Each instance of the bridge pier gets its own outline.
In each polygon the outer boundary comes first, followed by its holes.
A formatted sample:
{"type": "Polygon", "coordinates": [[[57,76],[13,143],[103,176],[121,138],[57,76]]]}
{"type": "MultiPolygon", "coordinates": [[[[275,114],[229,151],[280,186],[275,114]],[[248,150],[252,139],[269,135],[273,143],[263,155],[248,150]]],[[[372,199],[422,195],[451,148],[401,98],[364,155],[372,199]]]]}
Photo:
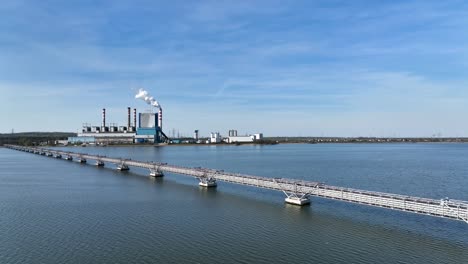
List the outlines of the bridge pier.
{"type": "Polygon", "coordinates": [[[66,160],[71,161],[73,160],[73,157],[69,155],[66,157],[66,160]]]}
{"type": "Polygon", "coordinates": [[[199,180],[199,186],[206,187],[216,187],[217,185],[216,179],[211,177],[206,177],[207,176],[203,177],[197,177],[199,180]]]}
{"type": "Polygon", "coordinates": [[[150,173],[149,175],[153,177],[163,177],[164,175],[164,173],[158,169],[150,169],[150,173]]]}
{"type": "Polygon", "coordinates": [[[310,204],[310,200],[309,197],[305,196],[307,197],[300,196],[300,197],[296,195],[292,195],[285,198],[285,202],[289,204],[297,205],[301,206],[310,204]]]}
{"type": "Polygon", "coordinates": [[[86,163],[87,161],[85,158],[81,157],[79,157],[78,160],[79,163],[86,163]]]}
{"type": "Polygon", "coordinates": [[[97,160],[95,164],[97,167],[104,167],[104,165],[105,165],[103,161],[99,160],[97,160]]]}
{"type": "Polygon", "coordinates": [[[123,162],[121,163],[117,166],[117,170],[122,171],[128,171],[129,169],[129,167],[123,162]]]}
{"type": "Polygon", "coordinates": [[[285,201],[286,203],[301,206],[308,205],[310,204],[309,193],[301,191],[302,190],[298,189],[297,183],[294,183],[294,188],[292,189],[282,185],[280,182],[275,179],[274,178],[274,182],[278,185],[281,190],[286,196],[285,201]]]}

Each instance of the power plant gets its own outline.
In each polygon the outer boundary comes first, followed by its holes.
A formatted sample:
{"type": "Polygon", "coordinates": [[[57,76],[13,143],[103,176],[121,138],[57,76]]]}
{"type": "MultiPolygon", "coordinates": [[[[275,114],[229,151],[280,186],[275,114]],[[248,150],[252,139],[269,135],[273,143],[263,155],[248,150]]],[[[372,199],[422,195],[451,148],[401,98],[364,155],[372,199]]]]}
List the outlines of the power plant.
{"type": "Polygon", "coordinates": [[[100,125],[94,126],[88,124],[84,124],[80,133],[75,137],[69,137],[67,143],[78,144],[98,144],[102,145],[111,144],[157,143],[205,143],[209,144],[228,143],[237,143],[235,144],[258,142],[264,138],[262,133],[239,136],[236,130],[229,130],[228,137],[223,137],[219,132],[211,133],[207,140],[200,140],[199,130],[195,130],[192,138],[181,138],[179,137],[171,139],[163,132],[163,111],[161,106],[145,89],[139,89],[134,99],[140,99],[144,101],[149,105],[149,109],[144,112],[138,113],[136,108],[127,107],[126,125],[119,125],[115,123],[106,123],[106,109],[102,108],[102,121],[100,125]]]}
{"type": "Polygon", "coordinates": [[[133,123],[132,120],[132,109],[127,107],[127,126],[119,126],[116,124],[107,125],[106,120],[106,109],[102,108],[102,121],[101,126],[92,126],[88,124],[83,124],[82,130],[77,137],[69,138],[70,143],[77,143],[75,142],[88,143],[104,144],[115,143],[160,143],[165,142],[169,139],[162,130],[162,110],[159,109],[158,113],[148,112],[137,114],[136,108],[133,109],[133,123]]]}
{"type": "Polygon", "coordinates": [[[106,124],[106,109],[102,108],[102,122],[100,126],[92,126],[88,124],[84,124],[81,133],[78,133],[77,137],[72,137],[67,140],[71,143],[76,143],[115,144],[146,143],[160,143],[167,142],[169,139],[162,130],[162,108],[159,103],[144,90],[140,89],[138,93],[135,97],[137,99],[142,99],[150,105],[150,109],[146,112],[138,114],[136,108],[133,109],[133,123],[132,120],[132,111],[131,107],[127,107],[127,126],[119,126],[116,124],[106,124]],[[152,111],[157,108],[157,113],[152,111]]]}

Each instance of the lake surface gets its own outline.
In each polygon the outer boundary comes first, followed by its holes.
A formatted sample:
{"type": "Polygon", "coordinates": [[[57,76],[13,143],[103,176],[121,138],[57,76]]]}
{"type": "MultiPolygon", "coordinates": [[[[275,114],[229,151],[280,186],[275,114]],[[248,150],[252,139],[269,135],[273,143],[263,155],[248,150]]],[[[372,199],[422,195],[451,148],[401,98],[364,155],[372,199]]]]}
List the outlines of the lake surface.
{"type": "MultiPolygon", "coordinates": [[[[283,193],[219,182],[216,189],[204,189],[198,186],[197,179],[168,173],[161,180],[148,177],[148,171],[131,168],[131,172],[118,172],[110,163],[106,169],[0,148],[0,263],[468,263],[468,225],[464,222],[345,203],[312,197],[312,206],[302,208],[284,204],[283,193]]],[[[64,150],[147,161],[157,161],[186,166],[199,166],[269,177],[283,177],[318,181],[333,185],[440,199],[446,197],[468,201],[468,144],[291,144],[266,146],[177,146],[155,147],[68,147],[64,150]]]]}

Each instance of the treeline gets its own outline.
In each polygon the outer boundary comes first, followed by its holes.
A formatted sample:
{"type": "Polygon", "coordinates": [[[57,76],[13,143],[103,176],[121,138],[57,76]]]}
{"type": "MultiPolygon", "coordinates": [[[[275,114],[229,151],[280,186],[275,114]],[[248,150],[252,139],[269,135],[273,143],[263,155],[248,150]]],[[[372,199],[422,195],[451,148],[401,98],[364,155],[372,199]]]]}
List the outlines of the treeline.
{"type": "Polygon", "coordinates": [[[53,145],[56,140],[65,140],[69,137],[76,136],[76,133],[64,132],[26,132],[22,133],[16,133],[0,134],[0,145],[11,144],[29,146],[44,144],[53,145]]]}

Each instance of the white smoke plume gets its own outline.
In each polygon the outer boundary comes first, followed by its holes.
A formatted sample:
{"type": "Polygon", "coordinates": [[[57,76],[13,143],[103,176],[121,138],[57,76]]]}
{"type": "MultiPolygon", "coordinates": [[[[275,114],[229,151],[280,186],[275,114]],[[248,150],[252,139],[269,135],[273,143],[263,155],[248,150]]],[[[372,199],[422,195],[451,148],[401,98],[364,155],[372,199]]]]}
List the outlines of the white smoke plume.
{"type": "Polygon", "coordinates": [[[161,107],[158,101],[155,100],[154,97],[150,96],[148,92],[142,88],[140,88],[135,96],[136,99],[140,99],[144,100],[147,104],[151,105],[157,108],[161,108],[161,107]]]}

